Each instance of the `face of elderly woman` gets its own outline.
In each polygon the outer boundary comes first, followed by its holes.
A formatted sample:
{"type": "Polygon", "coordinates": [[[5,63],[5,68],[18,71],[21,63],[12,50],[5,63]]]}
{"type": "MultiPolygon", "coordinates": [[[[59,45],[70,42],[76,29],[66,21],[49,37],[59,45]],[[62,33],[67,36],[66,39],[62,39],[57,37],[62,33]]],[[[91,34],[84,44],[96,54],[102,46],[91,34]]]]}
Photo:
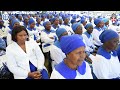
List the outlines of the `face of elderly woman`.
{"type": "Polygon", "coordinates": [[[119,42],[119,38],[114,38],[106,42],[106,47],[110,50],[115,50],[117,47],[119,42]]]}
{"type": "Polygon", "coordinates": [[[82,63],[84,60],[86,55],[85,52],[85,47],[84,46],[79,48],[78,48],[71,52],[67,55],[68,60],[74,65],[78,65],[77,66],[82,64],[82,63]]]}

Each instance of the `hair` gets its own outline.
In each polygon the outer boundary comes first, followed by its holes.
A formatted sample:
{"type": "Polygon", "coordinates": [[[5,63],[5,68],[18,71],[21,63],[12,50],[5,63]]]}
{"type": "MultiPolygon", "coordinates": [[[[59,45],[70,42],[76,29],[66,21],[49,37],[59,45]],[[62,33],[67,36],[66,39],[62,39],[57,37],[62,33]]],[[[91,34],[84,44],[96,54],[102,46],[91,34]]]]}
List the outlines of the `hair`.
{"type": "MultiPolygon", "coordinates": [[[[19,32],[24,31],[26,32],[29,37],[29,35],[27,29],[23,26],[19,25],[21,26],[17,26],[13,28],[11,36],[12,36],[12,40],[16,42],[17,42],[17,41],[16,37],[19,32]]],[[[27,38],[27,42],[29,39],[30,38],[27,38]]]]}

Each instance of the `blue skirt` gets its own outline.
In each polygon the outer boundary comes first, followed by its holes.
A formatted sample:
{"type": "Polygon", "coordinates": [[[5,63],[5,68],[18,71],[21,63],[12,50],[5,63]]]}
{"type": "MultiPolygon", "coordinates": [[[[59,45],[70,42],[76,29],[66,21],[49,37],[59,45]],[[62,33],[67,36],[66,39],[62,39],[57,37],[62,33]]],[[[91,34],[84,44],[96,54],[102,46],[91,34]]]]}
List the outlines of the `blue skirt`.
{"type": "MultiPolygon", "coordinates": [[[[42,77],[41,79],[49,79],[49,76],[46,70],[44,69],[41,71],[42,77]]],[[[29,60],[30,70],[32,72],[37,71],[37,69],[29,60]]],[[[34,79],[29,77],[28,77],[25,79],[34,79]]]]}

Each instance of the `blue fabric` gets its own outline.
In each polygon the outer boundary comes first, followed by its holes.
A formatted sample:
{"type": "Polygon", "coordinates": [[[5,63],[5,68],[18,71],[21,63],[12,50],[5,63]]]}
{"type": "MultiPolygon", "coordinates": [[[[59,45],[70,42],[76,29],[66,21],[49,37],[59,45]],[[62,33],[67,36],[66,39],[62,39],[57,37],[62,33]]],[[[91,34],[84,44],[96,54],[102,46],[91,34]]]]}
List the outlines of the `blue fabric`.
{"type": "Polygon", "coordinates": [[[23,16],[19,14],[18,17],[19,18],[23,16]]]}
{"type": "Polygon", "coordinates": [[[61,49],[60,44],[61,43],[57,40],[58,41],[55,41],[54,45],[61,49]]]}
{"type": "Polygon", "coordinates": [[[104,18],[101,20],[105,23],[109,21],[109,19],[105,18],[104,18]]]}
{"type": "Polygon", "coordinates": [[[99,48],[97,52],[97,54],[101,55],[107,59],[110,59],[111,58],[111,52],[114,53],[112,55],[115,56],[117,56],[117,52],[114,50],[115,51],[108,52],[102,47],[104,46],[99,47],[99,48]]]}
{"type": "Polygon", "coordinates": [[[54,29],[59,28],[59,24],[57,27],[54,23],[52,26],[54,29]]]}
{"type": "Polygon", "coordinates": [[[70,19],[69,16],[64,16],[63,18],[63,22],[65,19],[70,19]]]}
{"type": "Polygon", "coordinates": [[[100,34],[99,39],[100,39],[102,43],[106,42],[114,38],[119,38],[119,35],[114,31],[110,29],[109,30],[105,30],[100,34]]]}
{"type": "Polygon", "coordinates": [[[77,27],[82,23],[74,23],[72,26],[72,30],[75,31],[77,30],[77,27]]]}
{"type": "Polygon", "coordinates": [[[93,35],[90,34],[86,31],[84,34],[89,38],[93,35]]]}
{"type": "Polygon", "coordinates": [[[62,51],[66,54],[67,54],[80,47],[84,46],[85,48],[85,45],[83,41],[82,42],[82,37],[79,35],[76,34],[68,36],[66,35],[67,36],[62,36],[60,40],[60,44],[62,51]]]}
{"type": "Polygon", "coordinates": [[[16,19],[12,19],[12,25],[11,23],[12,27],[13,27],[15,23],[19,23],[20,22],[16,19]]]}
{"type": "MultiPolygon", "coordinates": [[[[64,78],[69,79],[75,79],[76,75],[77,75],[76,70],[74,70],[68,67],[64,62],[63,60],[62,62],[55,66],[55,68],[64,78]]],[[[84,61],[80,67],[79,65],[77,69],[80,74],[83,75],[86,73],[86,63],[84,61]]]]}
{"type": "Polygon", "coordinates": [[[57,17],[54,17],[52,20],[53,22],[58,19],[59,20],[57,17]]]}
{"type": "Polygon", "coordinates": [[[42,26],[41,24],[36,23],[36,25],[37,27],[42,26]]]}
{"type": "Polygon", "coordinates": [[[81,19],[81,23],[85,22],[86,20],[85,19],[81,19]]]}
{"type": "Polygon", "coordinates": [[[37,21],[41,18],[39,17],[37,17],[36,20],[37,21]]]}
{"type": "Polygon", "coordinates": [[[1,38],[0,39],[0,48],[5,49],[6,49],[6,45],[5,41],[1,38]]]}
{"type": "MultiPolygon", "coordinates": [[[[42,79],[49,79],[49,77],[47,72],[44,68],[41,72],[42,75],[42,79]]],[[[30,70],[32,72],[37,71],[37,69],[29,60],[30,70]]],[[[28,77],[25,79],[33,79],[29,77],[28,77]]]]}
{"type": "Polygon", "coordinates": [[[46,34],[55,33],[55,32],[56,31],[52,30],[49,31],[45,29],[43,30],[46,34]]]}
{"type": "Polygon", "coordinates": [[[43,26],[46,27],[46,24],[50,22],[51,21],[47,21],[43,23],[43,26]]]}
{"type": "Polygon", "coordinates": [[[98,18],[94,20],[94,24],[96,25],[100,23],[101,22],[103,21],[99,18],[98,18]]]}
{"type": "Polygon", "coordinates": [[[29,25],[33,23],[34,23],[36,22],[32,19],[34,18],[30,18],[28,24],[29,22],[29,25]]]}
{"type": "Polygon", "coordinates": [[[71,23],[75,23],[76,21],[76,19],[72,19],[71,22],[71,23]]]}
{"type": "Polygon", "coordinates": [[[44,47],[50,46],[52,44],[45,44],[44,47]]]}
{"type": "Polygon", "coordinates": [[[56,30],[56,34],[58,38],[65,32],[67,32],[65,28],[59,28],[56,30]]]}
{"type": "Polygon", "coordinates": [[[86,29],[92,26],[92,27],[94,26],[90,23],[89,23],[85,25],[85,29],[86,29]]]}
{"type": "Polygon", "coordinates": [[[99,31],[103,30],[102,29],[96,26],[93,28],[96,29],[99,31]]]}
{"type": "Polygon", "coordinates": [[[75,15],[71,17],[74,19],[77,19],[77,16],[75,15]]]}

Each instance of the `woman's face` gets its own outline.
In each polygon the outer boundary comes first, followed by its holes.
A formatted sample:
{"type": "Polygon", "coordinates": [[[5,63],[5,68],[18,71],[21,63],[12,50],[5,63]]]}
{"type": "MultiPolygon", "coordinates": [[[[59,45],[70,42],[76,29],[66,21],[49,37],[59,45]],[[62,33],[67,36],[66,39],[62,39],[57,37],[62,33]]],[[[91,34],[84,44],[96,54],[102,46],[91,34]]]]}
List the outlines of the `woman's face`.
{"type": "Polygon", "coordinates": [[[18,22],[16,22],[13,27],[13,28],[20,25],[20,23],[18,22]]]}
{"type": "Polygon", "coordinates": [[[21,32],[17,33],[16,38],[17,42],[23,43],[27,40],[28,36],[26,32],[23,30],[21,32]]]}
{"type": "Polygon", "coordinates": [[[87,28],[87,32],[91,34],[93,31],[93,26],[91,26],[87,28]]]}
{"type": "Polygon", "coordinates": [[[59,19],[56,19],[54,22],[55,25],[58,25],[59,23],[59,19]]]}
{"type": "Polygon", "coordinates": [[[84,60],[86,56],[85,51],[85,47],[84,46],[79,48],[78,48],[75,50],[71,52],[67,55],[67,57],[69,60],[73,65],[77,65],[77,66],[81,65],[84,60]]]}
{"type": "Polygon", "coordinates": [[[119,38],[114,38],[112,39],[107,42],[106,41],[106,46],[109,50],[113,51],[111,50],[116,50],[118,46],[119,40],[119,38]]]}
{"type": "Polygon", "coordinates": [[[35,27],[35,22],[34,22],[30,24],[30,27],[33,28],[35,27]]]}
{"type": "Polygon", "coordinates": [[[45,27],[48,31],[49,30],[51,29],[51,22],[48,22],[45,27]]]}
{"type": "Polygon", "coordinates": [[[80,24],[77,28],[77,30],[75,30],[75,34],[83,35],[82,34],[83,32],[82,27],[80,24]]]}

